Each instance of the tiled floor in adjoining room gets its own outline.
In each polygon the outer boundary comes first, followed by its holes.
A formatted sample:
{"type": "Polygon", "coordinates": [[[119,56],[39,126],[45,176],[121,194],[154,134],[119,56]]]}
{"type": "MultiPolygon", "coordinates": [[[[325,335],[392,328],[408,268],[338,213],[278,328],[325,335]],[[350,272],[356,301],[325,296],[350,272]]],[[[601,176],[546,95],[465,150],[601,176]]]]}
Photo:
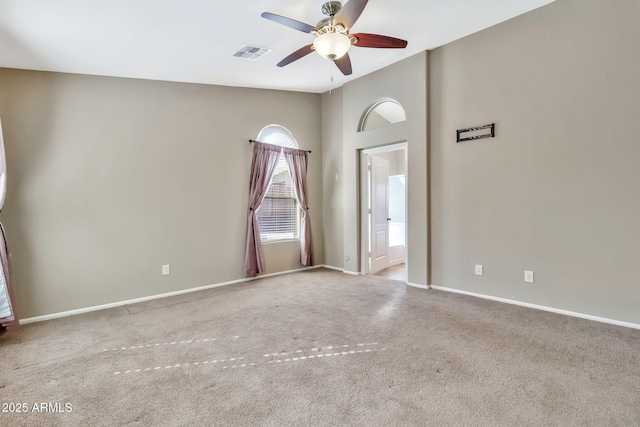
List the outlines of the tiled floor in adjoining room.
{"type": "Polygon", "coordinates": [[[407,280],[407,276],[405,264],[398,264],[387,268],[375,274],[375,276],[384,278],[406,282],[407,280]]]}

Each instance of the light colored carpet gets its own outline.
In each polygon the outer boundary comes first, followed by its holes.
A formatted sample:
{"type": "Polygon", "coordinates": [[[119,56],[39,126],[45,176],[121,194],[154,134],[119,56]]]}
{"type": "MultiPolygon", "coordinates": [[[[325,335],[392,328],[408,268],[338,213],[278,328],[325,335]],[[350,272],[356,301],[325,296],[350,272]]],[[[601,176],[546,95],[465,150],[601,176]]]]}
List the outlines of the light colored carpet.
{"type": "Polygon", "coordinates": [[[0,413],[1,426],[89,426],[360,425],[615,426],[640,425],[640,331],[432,290],[407,289],[402,283],[374,277],[355,277],[321,269],[24,326],[0,339],[0,394],[2,403],[28,403],[28,413],[0,413]],[[71,404],[71,412],[53,413],[33,412],[33,403],[71,404]]]}

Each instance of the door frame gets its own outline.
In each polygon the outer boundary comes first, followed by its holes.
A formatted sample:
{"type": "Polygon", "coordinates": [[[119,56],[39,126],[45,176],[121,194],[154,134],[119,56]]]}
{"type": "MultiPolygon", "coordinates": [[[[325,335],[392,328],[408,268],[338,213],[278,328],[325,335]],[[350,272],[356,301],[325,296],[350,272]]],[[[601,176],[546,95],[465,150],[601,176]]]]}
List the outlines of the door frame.
{"type": "MultiPolygon", "coordinates": [[[[360,195],[359,199],[360,225],[360,256],[361,274],[366,275],[370,274],[369,257],[369,244],[370,242],[368,204],[370,192],[368,174],[368,155],[375,154],[385,153],[393,151],[404,150],[405,176],[405,211],[408,212],[408,189],[409,181],[408,176],[410,172],[408,166],[408,143],[406,142],[394,143],[373,148],[360,150],[359,160],[360,166],[360,195]]],[[[408,283],[408,253],[409,249],[408,242],[408,235],[410,227],[408,215],[405,221],[405,283],[408,283]]]]}

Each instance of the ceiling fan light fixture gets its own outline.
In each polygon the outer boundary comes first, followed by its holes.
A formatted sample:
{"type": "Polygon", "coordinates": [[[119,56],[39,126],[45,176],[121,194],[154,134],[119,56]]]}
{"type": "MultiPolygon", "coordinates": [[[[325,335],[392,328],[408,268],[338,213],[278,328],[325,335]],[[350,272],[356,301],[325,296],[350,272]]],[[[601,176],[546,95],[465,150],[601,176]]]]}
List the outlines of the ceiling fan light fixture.
{"type": "Polygon", "coordinates": [[[367,33],[359,33],[351,35],[350,31],[362,13],[369,0],[349,0],[343,8],[341,1],[328,1],[322,6],[322,11],[327,17],[321,20],[314,26],[286,17],[267,12],[261,13],[263,18],[299,31],[315,36],[314,42],[297,50],[276,64],[279,67],[283,67],[308,55],[315,50],[320,56],[333,62],[340,71],[346,76],[351,75],[353,71],[350,57],[348,53],[351,44],[360,48],[376,48],[397,49],[406,48],[408,41],[392,37],[367,33]]]}
{"type": "Polygon", "coordinates": [[[316,37],[316,38],[313,44],[315,51],[324,58],[331,60],[335,60],[340,58],[346,54],[352,44],[349,38],[346,34],[339,32],[327,32],[316,37]]]}

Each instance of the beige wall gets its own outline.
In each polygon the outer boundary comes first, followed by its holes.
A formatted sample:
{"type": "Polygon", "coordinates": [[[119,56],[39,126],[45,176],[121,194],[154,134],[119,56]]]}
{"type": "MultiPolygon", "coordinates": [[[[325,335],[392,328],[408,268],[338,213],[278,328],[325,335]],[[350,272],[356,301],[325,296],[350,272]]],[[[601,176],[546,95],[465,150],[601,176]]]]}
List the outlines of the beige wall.
{"type": "MultiPolygon", "coordinates": [[[[359,181],[359,154],[361,150],[404,141],[408,141],[408,156],[407,175],[409,239],[407,243],[408,249],[408,281],[415,284],[426,285],[428,272],[427,217],[427,128],[426,124],[427,110],[427,53],[423,52],[381,70],[348,83],[342,89],[341,115],[335,113],[323,115],[323,150],[330,150],[331,154],[325,152],[325,179],[328,174],[328,164],[342,164],[342,205],[325,212],[324,220],[339,221],[341,215],[343,224],[341,239],[333,239],[331,246],[326,242],[326,253],[341,253],[346,258],[339,266],[350,272],[361,272],[360,258],[359,181]],[[361,132],[357,132],[359,122],[369,107],[382,98],[394,98],[404,107],[407,117],[407,122],[361,132]],[[335,150],[340,138],[337,134],[341,127],[341,151],[335,150]]],[[[331,105],[340,103],[335,90],[333,95],[323,94],[324,110],[329,109],[331,105]]],[[[324,188],[325,201],[332,190],[324,188]]]]}
{"type": "MultiPolygon", "coordinates": [[[[324,263],[322,204],[321,96],[309,94],[0,69],[0,114],[4,126],[8,168],[8,196],[1,218],[6,227],[13,257],[16,297],[22,318],[98,305],[242,278],[251,146],[247,143],[267,124],[278,123],[290,129],[303,148],[310,149],[309,189],[316,264],[324,263]],[[171,264],[171,276],[161,276],[161,264],[171,264]]],[[[265,245],[268,273],[299,268],[297,243],[265,245]]]]}
{"type": "Polygon", "coordinates": [[[343,89],[341,88],[322,95],[322,130],[323,182],[323,226],[325,250],[325,261],[326,265],[342,269],[344,264],[343,237],[343,195],[344,175],[342,154],[343,140],[343,89]]]}
{"type": "Polygon", "coordinates": [[[433,51],[430,58],[433,273],[432,284],[640,324],[640,282],[637,267],[640,256],[640,147],[637,123],[640,116],[640,57],[635,53],[640,45],[640,1],[559,0],[555,3],[433,51]],[[496,138],[455,144],[455,129],[496,122],[496,138]],[[523,283],[523,270],[534,270],[535,284],[523,283]],[[475,263],[484,264],[484,277],[474,276],[475,263]]]}

